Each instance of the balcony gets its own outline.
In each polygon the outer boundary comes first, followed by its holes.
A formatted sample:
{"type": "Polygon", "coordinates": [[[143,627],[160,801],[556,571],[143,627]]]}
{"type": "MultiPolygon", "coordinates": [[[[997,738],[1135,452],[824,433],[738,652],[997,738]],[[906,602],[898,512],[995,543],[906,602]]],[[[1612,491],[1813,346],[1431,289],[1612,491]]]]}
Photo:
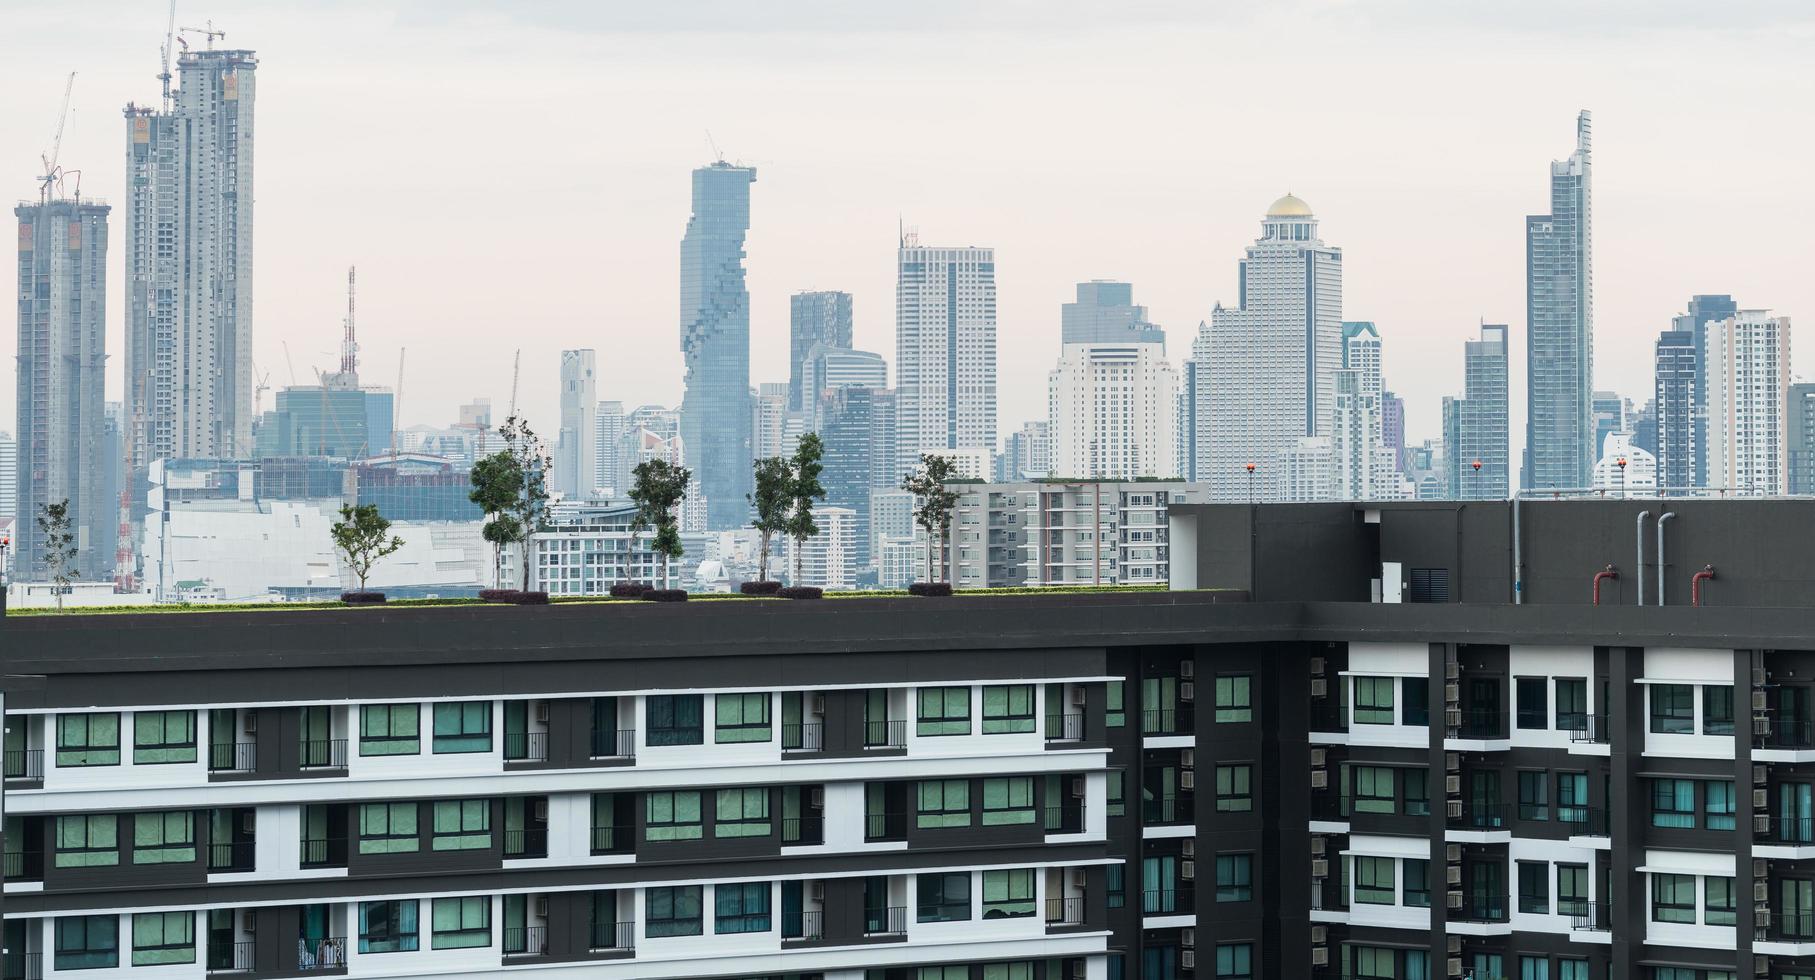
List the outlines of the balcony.
{"type": "Polygon", "coordinates": [[[210,943],[207,948],[207,959],[205,970],[207,974],[246,973],[252,972],[256,967],[256,940],[230,943],[210,943]]]}
{"type": "Polygon", "coordinates": [[[591,828],[590,852],[594,855],[621,854],[634,854],[635,836],[635,826],[613,826],[595,826],[591,828]]]}
{"type": "Polygon", "coordinates": [[[784,753],[807,753],[824,751],[824,723],[784,724],[780,726],[781,748],[784,753]]]}
{"type": "Polygon", "coordinates": [[[1559,913],[1571,916],[1572,927],[1573,931],[1598,932],[1609,932],[1611,928],[1611,902],[1575,903],[1559,901],[1558,906],[1559,913]]]}
{"type": "Polygon", "coordinates": [[[249,872],[256,869],[256,842],[249,840],[223,842],[211,842],[207,847],[208,861],[208,871],[216,873],[249,872]]]}
{"type": "Polygon", "coordinates": [[[1583,744],[1608,744],[1610,740],[1609,717],[1605,714],[1592,714],[1572,712],[1559,712],[1557,720],[1559,728],[1569,733],[1572,743],[1583,744]]]}
{"type": "Polygon", "coordinates": [[[506,732],[503,737],[503,758],[506,763],[521,762],[545,762],[548,758],[548,732],[506,732]]]}
{"type": "Polygon", "coordinates": [[[1510,831],[1514,818],[1514,807],[1507,803],[1466,800],[1458,801],[1452,800],[1448,802],[1448,827],[1453,830],[1476,831],[1510,831]]]}
{"type": "Polygon", "coordinates": [[[1050,723],[1055,719],[1049,719],[1045,738],[1047,742],[1079,742],[1085,738],[1085,714],[1063,714],[1056,718],[1057,725],[1050,723]]]}
{"type": "Polygon", "coordinates": [[[633,953],[636,943],[636,924],[633,919],[608,923],[593,923],[590,930],[588,947],[590,952],[623,955],[633,953]]]}
{"type": "Polygon", "coordinates": [[[38,850],[18,851],[7,850],[3,857],[3,870],[0,875],[7,882],[34,882],[43,880],[43,852],[38,850]]]}
{"type": "Polygon", "coordinates": [[[1194,795],[1181,794],[1146,797],[1142,799],[1142,815],[1144,823],[1148,825],[1191,824],[1195,818],[1194,795]]]}
{"type": "Polygon", "coordinates": [[[299,866],[304,869],[319,868],[338,868],[347,866],[347,843],[345,837],[327,837],[323,838],[304,838],[300,840],[299,866]]]}
{"type": "Polygon", "coordinates": [[[9,783],[18,782],[41,782],[43,778],[43,761],[44,753],[42,749],[25,749],[21,750],[7,750],[3,753],[4,769],[4,780],[9,783]]]}
{"type": "Polygon", "coordinates": [[[1787,818],[1773,814],[1754,814],[1755,838],[1757,842],[1794,847],[1815,847],[1815,819],[1806,817],[1798,818],[1787,818]]]}
{"type": "Polygon", "coordinates": [[[888,812],[865,814],[865,840],[869,842],[884,841],[898,841],[905,840],[907,819],[906,814],[901,812],[888,812]]]}
{"type": "Polygon", "coordinates": [[[1071,897],[1050,898],[1046,900],[1044,921],[1048,927],[1070,927],[1079,926],[1084,923],[1085,908],[1083,896],[1071,897]]]}
{"type": "Polygon", "coordinates": [[[1815,943],[1815,910],[1782,912],[1776,911],[1755,913],[1755,941],[1764,942],[1801,943],[1815,943]]]}
{"type": "Polygon", "coordinates": [[[1568,826],[1570,835],[1578,837],[1610,838],[1608,809],[1601,807],[1560,807],[1556,808],[1559,822],[1568,826]]]}
{"type": "Polygon", "coordinates": [[[1755,736],[1755,747],[1765,749],[1798,750],[1815,749],[1815,720],[1786,720],[1779,718],[1770,718],[1767,732],[1755,736]]]}
{"type": "Polygon", "coordinates": [[[1147,890],[1142,893],[1142,915],[1155,916],[1191,914],[1195,907],[1193,886],[1189,883],[1181,883],[1171,888],[1147,890]]]}
{"type": "Polygon", "coordinates": [[[254,772],[257,767],[257,742],[235,742],[233,743],[218,743],[210,745],[208,769],[212,773],[236,774],[254,772]]]}
{"type": "Polygon", "coordinates": [[[872,908],[866,909],[864,925],[864,936],[871,937],[906,936],[907,927],[907,906],[892,906],[885,908],[872,908]]]}
{"type": "Polygon", "coordinates": [[[1508,738],[1505,712],[1498,709],[1462,709],[1452,711],[1448,720],[1456,733],[1453,737],[1466,740],[1504,740],[1508,738]]]}
{"type": "Polygon", "coordinates": [[[546,858],[548,854],[548,831],[546,827],[534,827],[515,830],[504,831],[503,856],[507,858],[525,859],[534,858],[546,858]]]}
{"type": "Polygon", "coordinates": [[[871,721],[865,722],[865,749],[904,749],[906,744],[907,721],[901,719],[895,720],[871,721]]]}
{"type": "Polygon", "coordinates": [[[1145,710],[1141,712],[1142,720],[1142,733],[1146,736],[1164,736],[1189,735],[1194,732],[1194,709],[1188,704],[1173,708],[1145,710]]]}
{"type": "Polygon", "coordinates": [[[347,965],[345,937],[327,937],[314,942],[313,948],[309,948],[309,941],[305,939],[299,940],[298,963],[298,970],[302,972],[328,972],[345,973],[347,965]]]}
{"type": "Polygon", "coordinates": [[[329,771],[346,770],[348,762],[348,741],[344,739],[310,739],[302,741],[300,745],[299,766],[303,771],[329,771]]]}
{"type": "Polygon", "coordinates": [[[1077,834],[1085,832],[1085,807],[1082,801],[1074,801],[1069,804],[1045,807],[1043,827],[1046,834],[1077,834]]]}
{"type": "Polygon", "coordinates": [[[818,845],[824,843],[824,818],[818,814],[799,817],[781,819],[781,842],[785,845],[818,845]]]}
{"type": "Polygon", "coordinates": [[[593,759],[635,759],[636,729],[607,729],[593,728],[591,736],[590,754],[593,759]]]}
{"type": "Polygon", "coordinates": [[[824,911],[812,910],[788,914],[784,914],[781,919],[781,935],[784,943],[791,942],[806,943],[824,940],[824,911]]]}
{"type": "Polygon", "coordinates": [[[1506,896],[1496,895],[1466,894],[1460,907],[1452,910],[1450,917],[1453,921],[1480,923],[1509,923],[1509,906],[1506,896]]]}
{"type": "Polygon", "coordinates": [[[503,930],[502,941],[502,954],[508,958],[527,958],[547,956],[549,951],[548,932],[547,927],[535,926],[533,927],[508,927],[503,930]]]}
{"type": "Polygon", "coordinates": [[[0,959],[0,976],[7,980],[42,980],[43,976],[42,954],[7,951],[0,959]]]}

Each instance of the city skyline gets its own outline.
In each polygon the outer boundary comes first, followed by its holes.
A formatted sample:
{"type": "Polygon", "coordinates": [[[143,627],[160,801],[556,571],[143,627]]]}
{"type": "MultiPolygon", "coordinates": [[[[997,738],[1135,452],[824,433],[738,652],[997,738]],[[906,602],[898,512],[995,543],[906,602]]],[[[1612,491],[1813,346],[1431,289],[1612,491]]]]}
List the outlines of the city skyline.
{"type": "MultiPolygon", "coordinates": [[[[1511,323],[1514,349],[1524,345],[1521,221],[1543,197],[1541,163],[1557,156],[1568,114],[1586,105],[1597,110],[1596,262],[1597,388],[1641,400],[1650,386],[1650,344],[1689,292],[1727,292],[1788,314],[1809,307],[1789,249],[1763,249],[1737,262],[1722,239],[1753,227],[1744,205],[1756,195],[1787,228],[1801,225],[1812,204],[1775,153],[1748,156],[1741,166],[1711,149],[1653,153],[1661,113],[1686,124],[1769,84],[1775,103],[1809,83],[1767,67],[1745,79],[1660,80],[1661,65],[1692,36],[1704,45],[1771,45],[1809,20],[1786,6],[1762,5],[1713,29],[1676,6],[1624,22],[1592,16],[1582,31],[1632,57],[1624,75],[1589,72],[1564,85],[1545,80],[1506,98],[1492,124],[1443,110],[1445,96],[1421,92],[1418,124],[1384,109],[1330,133],[1348,146],[1383,157],[1439,121],[1447,139],[1418,138],[1427,165],[1401,175],[1318,153],[1295,128],[1267,122],[1268,145],[1243,161],[1209,157],[1193,177],[1164,161],[1190,149],[1176,133],[1155,130],[1160,144],[1139,167],[1086,151],[1032,175],[1010,146],[1055,124],[1051,104],[1079,110],[1116,104],[1141,117],[1140,89],[1107,67],[1044,97],[1049,109],[983,134],[963,119],[949,142],[972,145],[910,149],[886,158],[773,123],[774,104],[800,95],[798,75],[746,50],[735,68],[750,81],[734,112],[709,107],[700,81],[676,85],[665,121],[617,108],[611,122],[639,135],[627,145],[534,130],[534,141],[499,139],[536,156],[553,189],[608,232],[579,256],[596,270],[633,251],[635,276],[614,271],[604,294],[558,288],[514,304],[508,343],[525,347],[521,408],[544,432],[555,429],[558,350],[601,348],[600,395],[629,404],[679,404],[681,368],[660,324],[674,322],[674,269],[657,259],[685,211],[685,171],[709,161],[708,127],[731,158],[762,166],[749,238],[753,383],[786,379],[787,297],[805,289],[841,289],[855,295],[855,347],[886,351],[892,346],[890,250],[898,217],[939,243],[994,247],[1001,262],[999,433],[1041,418],[1061,306],[1077,282],[1107,277],[1136,283],[1155,323],[1179,336],[1237,293],[1227,261],[1259,207],[1288,189],[1308,197],[1349,258],[1344,315],[1377,321],[1392,341],[1385,382],[1406,401],[1408,443],[1437,434],[1440,395],[1460,388],[1453,351],[1481,319],[1511,323]],[[1423,224],[1406,204],[1440,200],[1461,260],[1437,284],[1400,257],[1423,224]],[[1060,209],[1048,206],[1060,175],[1071,192],[1060,209]],[[1732,190],[1723,181],[1735,165],[1749,178],[1732,190]],[[869,175],[857,192],[837,168],[869,175]],[[1700,206],[1718,186],[1727,209],[1700,206]],[[1021,186],[998,179],[1013,165],[1021,186]]],[[[448,290],[444,282],[490,282],[469,265],[505,234],[568,234],[537,222],[512,232],[446,203],[502,190],[503,159],[487,148],[412,170],[447,102],[464,100],[471,80],[448,60],[483,24],[493,29],[492,67],[562,26],[574,36],[540,48],[528,83],[635,40],[672,55],[689,39],[700,49],[676,62],[694,68],[763,25],[739,18],[712,32],[695,15],[646,13],[620,24],[560,5],[478,19],[469,5],[439,19],[417,4],[393,3],[363,14],[364,33],[306,27],[271,6],[231,10],[225,47],[256,49],[260,64],[259,298],[253,362],[282,382],[287,340],[300,379],[330,361],[340,302],[337,268],[354,260],[372,270],[363,285],[368,373],[388,382],[401,346],[443,352],[416,360],[401,425],[445,421],[476,395],[504,405],[510,380],[489,340],[503,297],[488,289],[448,290]],[[329,124],[361,142],[362,153],[325,155],[313,143],[329,124]],[[383,60],[375,55],[388,31],[420,43],[424,53],[383,60]],[[404,72],[424,73],[459,99],[432,98],[404,72]],[[456,228],[475,222],[457,254],[431,236],[456,228]],[[380,132],[378,119],[409,98],[398,132],[380,132]],[[448,357],[447,335],[469,342],[473,357],[448,357]]],[[[80,45],[49,44],[1,70],[19,96],[0,112],[22,198],[33,169],[27,150],[46,143],[63,73],[79,70],[65,164],[82,168],[84,196],[120,202],[118,107],[153,100],[161,13],[122,4],[104,26],[84,27],[80,45]]],[[[1203,18],[1160,3],[1130,12],[1109,31],[1265,32],[1273,15],[1203,18]]],[[[1031,104],[1025,84],[961,58],[1011,31],[997,14],[955,34],[952,87],[984,79],[1013,104],[1031,104]]],[[[1305,42],[1340,66],[1342,28],[1376,34],[1404,21],[1405,11],[1339,12],[1313,5],[1305,42]]],[[[854,82],[882,113],[907,111],[884,84],[903,70],[897,60],[868,70],[847,50],[826,52],[822,71],[854,82]]],[[[1016,55],[1047,81],[1078,34],[1048,26],[1014,42],[1016,55]]],[[[832,18],[785,43],[817,47],[831,37],[895,47],[866,13],[832,18]]],[[[1427,17],[1423,33],[1477,44],[1488,28],[1548,32],[1532,22],[1495,25],[1410,5],[1427,17]]],[[[590,66],[573,94],[669,84],[675,66],[639,78],[590,66]]],[[[109,401],[122,400],[122,299],[109,298],[109,401]]],[[[1284,87],[1266,114],[1329,118],[1305,89],[1284,87]]],[[[1183,84],[1177,39],[1148,34],[1162,81],[1183,84]]],[[[1390,71],[1359,83],[1389,101],[1410,99],[1412,80],[1390,71]]],[[[1235,54],[1199,85],[1233,82],[1252,59],[1235,54]]],[[[1514,363],[1512,418],[1523,419],[1523,364],[1514,363]]],[[[849,98],[817,107],[837,120],[857,118],[849,98]]],[[[775,27],[800,26],[789,5],[777,6],[775,27]]],[[[8,16],[25,27],[53,18],[21,10],[8,16]]],[[[932,10],[928,27],[955,27],[949,11],[932,10]]],[[[1435,54],[1417,63],[1432,70],[1455,57],[1435,54]]],[[[185,24],[209,12],[185,5],[185,24]]]]}

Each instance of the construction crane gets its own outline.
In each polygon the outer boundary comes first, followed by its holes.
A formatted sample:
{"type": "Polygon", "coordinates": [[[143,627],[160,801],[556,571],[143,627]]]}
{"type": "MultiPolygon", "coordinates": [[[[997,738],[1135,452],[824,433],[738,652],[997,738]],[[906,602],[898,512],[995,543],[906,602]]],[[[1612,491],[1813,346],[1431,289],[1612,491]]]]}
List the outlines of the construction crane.
{"type": "MultiPolygon", "coordinates": [[[[215,39],[222,39],[226,38],[226,32],[214,29],[212,25],[212,20],[207,20],[205,28],[182,27],[178,29],[178,34],[199,34],[206,38],[208,50],[212,50],[215,39]]],[[[178,40],[187,51],[187,42],[179,36],[178,40]]]]}
{"type": "Polygon", "coordinates": [[[392,423],[391,454],[393,463],[397,461],[398,451],[398,430],[401,420],[400,410],[403,389],[405,357],[407,353],[407,348],[400,348],[397,382],[393,400],[392,411],[393,419],[392,423]]]}
{"type": "Polygon", "coordinates": [[[282,342],[292,387],[296,386],[297,382],[292,359],[286,340],[282,342]]]}
{"type": "Polygon", "coordinates": [[[518,389],[518,384],[520,373],[520,362],[521,352],[520,347],[516,352],[513,364],[513,377],[507,421],[514,420],[516,416],[516,409],[518,389]]]}
{"type": "MultiPolygon", "coordinates": [[[[262,394],[270,389],[269,381],[270,373],[267,371],[257,378],[255,386],[255,410],[254,415],[255,419],[262,414],[262,394]]],[[[255,374],[257,369],[255,364],[254,368],[255,374]]]]}
{"type": "Polygon", "coordinates": [[[48,204],[52,197],[53,190],[61,181],[63,174],[59,164],[61,142],[65,131],[67,118],[76,72],[71,71],[67,80],[56,129],[51,145],[40,155],[44,173],[39,178],[42,185],[41,192],[41,204],[48,204]]]}
{"type": "Polygon", "coordinates": [[[175,26],[176,0],[170,0],[167,24],[166,40],[161,48],[162,69],[158,77],[162,85],[163,108],[167,114],[172,108],[171,75],[171,60],[175,43],[175,26]]]}

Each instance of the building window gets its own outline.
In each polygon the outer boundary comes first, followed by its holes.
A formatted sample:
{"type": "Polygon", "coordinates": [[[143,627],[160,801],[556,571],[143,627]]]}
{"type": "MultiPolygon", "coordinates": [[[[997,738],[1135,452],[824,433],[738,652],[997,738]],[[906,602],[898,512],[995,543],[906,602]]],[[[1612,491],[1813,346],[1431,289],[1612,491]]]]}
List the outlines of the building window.
{"type": "Polygon", "coordinates": [[[714,836],[720,838],[745,837],[765,837],[771,834],[770,795],[768,788],[732,788],[718,790],[716,795],[714,836]]]}
{"type": "Polygon", "coordinates": [[[1685,779],[1654,779],[1652,783],[1652,826],[1663,828],[1695,828],[1694,781],[1685,779]]]}
{"type": "Polygon", "coordinates": [[[408,755],[420,753],[419,722],[419,704],[375,704],[361,706],[361,722],[359,742],[360,756],[408,755]]]}
{"type": "Polygon", "coordinates": [[[917,735],[924,736],[970,735],[970,689],[966,687],[926,687],[918,690],[917,735]]]}
{"type": "Polygon", "coordinates": [[[402,803],[380,803],[362,804],[359,809],[360,821],[359,854],[398,853],[413,853],[420,850],[417,802],[402,803]]]}
{"type": "Polygon", "coordinates": [[[1691,734],[1694,730],[1693,686],[1681,684],[1648,684],[1650,725],[1649,729],[1652,733],[1673,734],[1691,734]]]}
{"type": "Polygon", "coordinates": [[[1429,726],[1429,694],[1428,679],[1423,677],[1408,677],[1402,679],[1402,685],[1404,724],[1410,726],[1429,726]]]}
{"type": "Polygon", "coordinates": [[[195,912],[182,911],[133,914],[132,919],[132,966],[141,966],[194,963],[196,950],[194,936],[195,912]]]}
{"type": "Polygon", "coordinates": [[[491,900],[489,896],[470,896],[466,897],[433,900],[431,908],[432,930],[431,949],[447,949],[485,947],[491,946],[491,900]]]}
{"type": "Polygon", "coordinates": [[[197,762],[196,711],[163,711],[159,712],[138,712],[134,714],[134,764],[141,765],[197,762]]]}
{"type": "MultiPolygon", "coordinates": [[[[56,839],[54,867],[66,868],[117,866],[119,862],[118,816],[114,814],[69,815],[56,817],[56,839]]],[[[9,846],[16,838],[15,834],[7,834],[9,846]]]]}
{"type": "Polygon", "coordinates": [[[1704,826],[1711,830],[1734,830],[1736,825],[1736,805],[1734,783],[1730,780],[1709,780],[1702,783],[1704,798],[1704,826]]]}
{"type": "Polygon", "coordinates": [[[1395,723],[1394,698],[1395,679],[1391,678],[1375,677],[1355,677],[1355,702],[1352,714],[1352,721],[1357,724],[1391,725],[1395,723]]]}
{"type": "Polygon", "coordinates": [[[646,890],[645,901],[646,926],[645,933],[648,938],[657,938],[702,935],[702,889],[700,885],[691,886],[655,887],[646,890]]]}
{"type": "Polygon", "coordinates": [[[1584,917],[1588,916],[1588,866],[1581,864],[1557,864],[1557,914],[1584,917]]]}
{"type": "Polygon", "coordinates": [[[1519,729],[1544,729],[1548,726],[1547,678],[1539,677],[1533,678],[1523,677],[1515,679],[1516,705],[1516,724],[1519,729]]]}
{"type": "Polygon", "coordinates": [[[1521,955],[1519,959],[1520,975],[1519,980],[1549,980],[1549,962],[1547,958],[1521,955]]]}
{"type": "Polygon", "coordinates": [[[1020,961],[1016,962],[986,964],[983,968],[983,980],[1033,980],[1034,975],[1033,962],[1029,961],[1020,961]]]}
{"type": "Polygon", "coordinates": [[[1395,883],[1396,859],[1386,857],[1356,856],[1354,860],[1354,901],[1359,904],[1396,905],[1396,888],[1395,883]]]}
{"type": "Polygon", "coordinates": [[[419,950],[418,902],[414,900],[359,902],[358,922],[359,930],[358,950],[361,954],[374,953],[410,952],[419,950]]]}
{"type": "Polygon", "coordinates": [[[1215,977],[1219,980],[1252,980],[1252,943],[1236,943],[1234,944],[1218,944],[1215,948],[1215,977]]]}
{"type": "MultiPolygon", "coordinates": [[[[1558,980],[1590,980],[1589,961],[1576,959],[1558,959],[1558,980]]],[[[1790,980],[1787,976],[1784,980],[1790,980]]]]}
{"type": "Polygon", "coordinates": [[[58,917],[55,921],[54,967],[56,971],[114,968],[118,966],[118,916],[111,914],[102,915],[58,917]]]}
{"type": "Polygon", "coordinates": [[[1216,812],[1250,812],[1253,808],[1251,785],[1253,766],[1248,764],[1233,765],[1218,765],[1215,770],[1216,794],[1216,812]]]}
{"type": "Polygon", "coordinates": [[[1587,728],[1587,686],[1585,678],[1559,678],[1555,680],[1556,687],[1555,726],[1558,730],[1568,732],[1585,732],[1587,728]]]}
{"type": "Polygon", "coordinates": [[[1518,894],[1518,909],[1523,913],[1550,914],[1550,906],[1548,886],[1549,863],[1540,861],[1517,861],[1518,894]]]}
{"type": "Polygon", "coordinates": [[[719,934],[768,932],[771,927],[771,895],[769,882],[737,884],[722,884],[715,886],[715,932],[719,934]]]}
{"type": "Polygon", "coordinates": [[[1400,770],[1399,777],[1402,784],[1403,812],[1409,816],[1426,816],[1430,814],[1428,769],[1420,767],[1410,767],[1400,770]]]}
{"type": "Polygon", "coordinates": [[[970,874],[965,872],[936,874],[917,874],[917,922],[964,921],[970,919],[970,874]]]}
{"type": "Polygon", "coordinates": [[[1105,726],[1112,728],[1126,726],[1125,685],[1123,681],[1117,680],[1106,682],[1105,709],[1105,726]]]}
{"type": "Polygon", "coordinates": [[[1106,812],[1108,817],[1121,817],[1126,815],[1126,774],[1124,770],[1110,770],[1105,773],[1106,781],[1106,812]]]}
{"type": "Polygon", "coordinates": [[[118,713],[89,713],[85,714],[62,714],[57,717],[57,741],[56,764],[60,767],[108,766],[120,764],[118,713]]]}
{"type": "Polygon", "coordinates": [[[1736,901],[1733,877],[1721,876],[1708,876],[1703,878],[1704,886],[1704,924],[1712,926],[1736,926],[1736,901]]]}
{"type": "Polygon", "coordinates": [[[1033,685],[1008,685],[1004,686],[985,686],[982,690],[983,714],[981,732],[987,734],[1034,732],[1035,728],[1035,695],[1033,685]]]}
{"type": "Polygon", "coordinates": [[[1517,773],[1518,793],[1518,818],[1522,820],[1544,821],[1549,819],[1548,790],[1549,777],[1547,772],[1542,770],[1522,770],[1517,773]]]}
{"type": "Polygon", "coordinates": [[[653,746],[698,745],[703,744],[703,695],[651,695],[646,698],[647,744],[653,746]]]}
{"type": "Polygon", "coordinates": [[[1353,812],[1360,813],[1393,814],[1397,809],[1396,770],[1390,767],[1376,766],[1355,766],[1352,771],[1354,787],[1353,812]]]}
{"type": "Polygon", "coordinates": [[[650,791],[646,796],[645,841],[662,841],[697,840],[703,837],[700,791],[650,791]]]}
{"type": "Polygon", "coordinates": [[[1652,921],[1695,924],[1696,920],[1696,877],[1691,875],[1652,873],[1652,921]]]}
{"type": "Polygon", "coordinates": [[[772,700],[769,692],[720,694],[715,697],[715,743],[769,742],[772,738],[771,717],[772,700]]]}
{"type": "Polygon", "coordinates": [[[190,863],[196,860],[193,813],[189,811],[166,811],[133,814],[134,830],[132,864],[190,863]]]}
{"type": "Polygon", "coordinates": [[[1221,903],[1245,902],[1252,900],[1252,866],[1253,856],[1249,854],[1233,854],[1216,856],[1216,902],[1221,903]]]}
{"type": "Polygon", "coordinates": [[[1031,917],[1036,913],[1034,869],[1012,869],[997,871],[982,872],[983,903],[983,918],[987,920],[1014,917],[1031,917]]]}
{"type": "Polygon", "coordinates": [[[1703,734],[1731,736],[1735,732],[1734,711],[1734,689],[1732,685],[1708,685],[1703,687],[1703,734]]]}
{"type": "Polygon", "coordinates": [[[1226,675],[1215,678],[1215,723],[1239,723],[1252,721],[1252,678],[1248,675],[1226,675]]]}
{"type": "Polygon", "coordinates": [[[1559,772],[1557,776],[1557,820],[1566,823],[1587,823],[1588,784],[1586,773],[1559,772]]]}
{"type": "Polygon", "coordinates": [[[433,753],[440,754],[491,752],[492,746],[492,704],[488,701],[438,703],[433,706],[433,753]]]}
{"type": "Polygon", "coordinates": [[[988,826],[1031,824],[1035,822],[1034,797],[1034,782],[1032,777],[984,778],[982,788],[982,806],[981,825],[988,826]]]}
{"type": "Polygon", "coordinates": [[[915,975],[915,980],[970,980],[970,967],[966,965],[950,965],[946,966],[925,966],[917,968],[915,975]]]}
{"type": "Polygon", "coordinates": [[[1402,862],[1404,905],[1410,907],[1429,908],[1431,901],[1429,881],[1429,860],[1406,858],[1402,862]]]}
{"type": "Polygon", "coordinates": [[[491,809],[489,800],[437,801],[433,803],[432,849],[437,851],[450,850],[484,849],[491,846],[492,838],[490,830],[491,809]]]}
{"type": "Polygon", "coordinates": [[[1126,906],[1126,865],[1122,863],[1115,863],[1105,867],[1105,880],[1106,908],[1121,908],[1126,906]]]}
{"type": "Polygon", "coordinates": [[[922,780],[917,785],[917,828],[969,827],[971,823],[968,797],[969,780],[959,779],[955,780],[922,780]]]}
{"type": "Polygon", "coordinates": [[[1365,946],[1351,946],[1354,970],[1351,980],[1393,980],[1396,976],[1396,951],[1392,948],[1365,946]]]}

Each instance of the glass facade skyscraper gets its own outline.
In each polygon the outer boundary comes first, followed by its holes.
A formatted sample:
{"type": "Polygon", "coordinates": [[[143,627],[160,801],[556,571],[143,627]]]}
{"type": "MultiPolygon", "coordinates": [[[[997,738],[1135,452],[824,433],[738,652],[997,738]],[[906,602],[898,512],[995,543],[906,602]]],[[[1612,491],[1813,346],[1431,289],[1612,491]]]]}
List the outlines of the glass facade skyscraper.
{"type": "Polygon", "coordinates": [[[681,432],[686,464],[693,472],[706,499],[708,529],[731,529],[745,524],[752,481],[752,408],[749,379],[749,299],[743,262],[746,233],[750,223],[750,184],[755,181],[756,170],[720,161],[692,171],[692,214],[681,244],[680,307],[680,341],[685,363],[685,390],[681,410],[681,432]]]}
{"type": "Polygon", "coordinates": [[[1443,400],[1445,458],[1451,495],[1457,499],[1505,499],[1510,493],[1507,326],[1499,324],[1482,324],[1479,339],[1465,342],[1465,386],[1463,398],[1443,400]],[[1482,462],[1479,471],[1473,467],[1476,460],[1482,462]]]}
{"type": "Polygon", "coordinates": [[[1703,440],[1699,433],[1700,375],[1700,357],[1694,331],[1673,328],[1660,334],[1654,349],[1654,394],[1658,485],[1667,490],[1685,488],[1699,484],[1700,458],[1703,440]]]}
{"type": "MultiPolygon", "coordinates": [[[[1691,297],[1686,313],[1673,318],[1673,330],[1688,332],[1692,338],[1695,359],[1694,370],[1699,374],[1707,356],[1707,331],[1709,322],[1723,320],[1738,313],[1740,308],[1729,294],[1699,294],[1691,297]]],[[[1668,486],[1708,486],[1708,442],[1706,398],[1707,389],[1698,381],[1692,392],[1692,399],[1685,410],[1689,413],[1684,423],[1693,441],[1693,466],[1683,484],[1664,484],[1668,486]]]]}
{"type": "Polygon", "coordinates": [[[790,329],[788,410],[795,412],[811,411],[810,402],[816,395],[803,389],[803,365],[816,347],[847,348],[852,347],[853,311],[851,294],[837,291],[798,292],[790,298],[790,329]]]}
{"type": "Polygon", "coordinates": [[[1595,455],[1590,407],[1593,378],[1593,334],[1591,244],[1590,113],[1584,109],[1578,114],[1576,151],[1567,159],[1550,164],[1550,213],[1526,218],[1528,271],[1527,470],[1522,481],[1523,488],[1587,488],[1595,455]]]}

